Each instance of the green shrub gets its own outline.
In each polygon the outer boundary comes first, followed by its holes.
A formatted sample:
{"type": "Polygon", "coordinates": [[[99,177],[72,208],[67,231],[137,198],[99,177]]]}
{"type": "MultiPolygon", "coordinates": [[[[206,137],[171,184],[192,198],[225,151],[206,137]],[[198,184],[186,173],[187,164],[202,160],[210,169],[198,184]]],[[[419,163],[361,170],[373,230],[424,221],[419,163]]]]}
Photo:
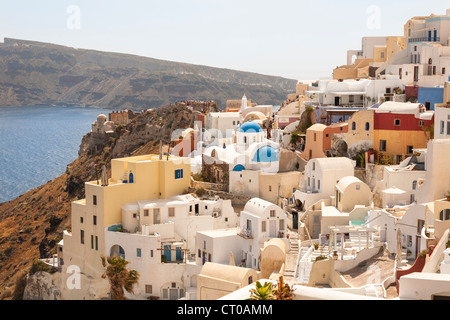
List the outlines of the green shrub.
{"type": "Polygon", "coordinates": [[[200,197],[206,194],[206,190],[204,188],[200,188],[195,191],[196,195],[200,197]]]}

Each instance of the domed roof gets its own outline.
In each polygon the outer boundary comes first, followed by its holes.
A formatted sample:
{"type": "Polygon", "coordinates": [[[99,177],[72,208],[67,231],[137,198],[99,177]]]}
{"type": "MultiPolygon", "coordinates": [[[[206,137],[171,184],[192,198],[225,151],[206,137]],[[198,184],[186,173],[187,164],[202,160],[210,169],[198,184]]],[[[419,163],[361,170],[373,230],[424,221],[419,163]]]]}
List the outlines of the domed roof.
{"type": "Polygon", "coordinates": [[[97,118],[97,120],[107,120],[107,116],[103,114],[99,114],[97,118]]]}
{"type": "Polygon", "coordinates": [[[268,145],[265,145],[257,150],[254,157],[253,161],[258,162],[274,162],[279,161],[279,150],[272,147],[268,145]]]}
{"type": "Polygon", "coordinates": [[[239,132],[252,133],[257,133],[262,132],[262,130],[260,126],[256,123],[252,121],[248,121],[241,125],[239,129],[239,132]]]}

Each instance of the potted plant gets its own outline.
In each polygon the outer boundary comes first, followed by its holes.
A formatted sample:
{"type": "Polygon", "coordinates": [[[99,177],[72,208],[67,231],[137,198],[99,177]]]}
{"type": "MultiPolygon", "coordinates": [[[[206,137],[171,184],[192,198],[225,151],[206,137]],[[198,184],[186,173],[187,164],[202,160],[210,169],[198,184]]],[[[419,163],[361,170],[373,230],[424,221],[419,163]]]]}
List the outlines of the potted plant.
{"type": "Polygon", "coordinates": [[[450,201],[450,190],[448,192],[447,190],[446,196],[445,194],[447,201],[450,201]]]}
{"type": "Polygon", "coordinates": [[[334,260],[338,260],[338,255],[337,251],[334,251],[333,254],[333,258],[334,260]]]}
{"type": "Polygon", "coordinates": [[[289,285],[284,283],[284,281],[283,276],[280,276],[277,288],[275,291],[274,295],[277,301],[278,300],[293,300],[293,290],[289,285]]]}
{"type": "Polygon", "coordinates": [[[271,282],[267,282],[263,284],[262,284],[258,281],[257,280],[255,288],[251,289],[250,292],[250,300],[275,300],[275,289],[273,289],[273,286],[271,282]]]}

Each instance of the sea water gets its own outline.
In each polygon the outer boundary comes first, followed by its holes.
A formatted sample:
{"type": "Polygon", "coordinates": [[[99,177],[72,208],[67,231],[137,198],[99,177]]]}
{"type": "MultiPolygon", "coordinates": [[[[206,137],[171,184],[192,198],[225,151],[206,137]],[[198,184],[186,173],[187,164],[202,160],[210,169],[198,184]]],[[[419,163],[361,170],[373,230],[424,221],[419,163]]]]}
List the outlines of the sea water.
{"type": "Polygon", "coordinates": [[[65,106],[21,106],[19,107],[0,107],[0,203],[9,201],[32,189],[40,186],[54,179],[65,172],[67,165],[78,157],[78,152],[82,137],[91,130],[91,125],[101,113],[107,115],[111,110],[87,107],[65,106]]]}

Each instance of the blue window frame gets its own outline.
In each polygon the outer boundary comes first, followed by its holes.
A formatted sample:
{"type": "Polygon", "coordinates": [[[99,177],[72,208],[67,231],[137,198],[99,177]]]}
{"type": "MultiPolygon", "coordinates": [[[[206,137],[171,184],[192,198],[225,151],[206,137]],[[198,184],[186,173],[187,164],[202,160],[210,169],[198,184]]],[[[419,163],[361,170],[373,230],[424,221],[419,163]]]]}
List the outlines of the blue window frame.
{"type": "Polygon", "coordinates": [[[141,249],[139,248],[137,248],[137,257],[141,257],[141,249]]]}
{"type": "Polygon", "coordinates": [[[183,169],[179,169],[175,170],[175,179],[182,179],[183,177],[183,169]]]}

